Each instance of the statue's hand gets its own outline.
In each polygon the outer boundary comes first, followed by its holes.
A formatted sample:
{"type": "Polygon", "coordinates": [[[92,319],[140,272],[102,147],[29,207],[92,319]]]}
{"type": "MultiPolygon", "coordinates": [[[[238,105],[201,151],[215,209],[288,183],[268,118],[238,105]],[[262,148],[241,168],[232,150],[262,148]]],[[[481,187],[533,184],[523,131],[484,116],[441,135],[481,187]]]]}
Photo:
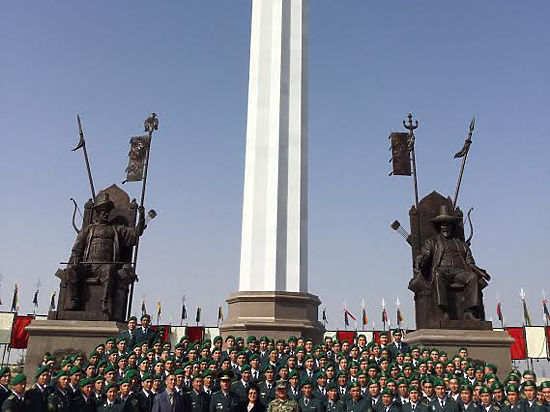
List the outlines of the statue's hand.
{"type": "Polygon", "coordinates": [[[138,209],[139,214],[144,216],[145,214],[145,208],[143,206],[139,206],[138,209]]]}

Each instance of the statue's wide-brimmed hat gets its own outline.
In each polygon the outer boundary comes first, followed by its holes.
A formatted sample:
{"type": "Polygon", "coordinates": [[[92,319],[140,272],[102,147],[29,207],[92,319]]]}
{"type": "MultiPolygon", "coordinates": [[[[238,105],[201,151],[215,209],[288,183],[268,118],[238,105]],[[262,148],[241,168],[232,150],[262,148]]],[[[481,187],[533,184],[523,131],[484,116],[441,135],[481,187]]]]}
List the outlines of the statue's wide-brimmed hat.
{"type": "Polygon", "coordinates": [[[442,205],[440,208],[440,214],[434,218],[431,219],[431,222],[435,224],[446,223],[451,223],[456,224],[460,219],[460,218],[451,214],[449,214],[448,210],[447,205],[442,205]]]}
{"type": "Polygon", "coordinates": [[[114,202],[110,200],[109,194],[106,192],[104,192],[97,195],[96,200],[93,206],[93,208],[97,210],[102,209],[106,209],[110,210],[114,208],[114,202]]]}

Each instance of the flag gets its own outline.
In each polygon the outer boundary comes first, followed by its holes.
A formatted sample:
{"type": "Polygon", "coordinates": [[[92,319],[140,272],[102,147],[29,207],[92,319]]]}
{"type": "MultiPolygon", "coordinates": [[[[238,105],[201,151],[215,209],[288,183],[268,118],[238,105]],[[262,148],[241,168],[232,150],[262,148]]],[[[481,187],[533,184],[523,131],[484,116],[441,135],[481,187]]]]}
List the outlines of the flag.
{"type": "Polygon", "coordinates": [[[181,321],[182,320],[186,320],[187,318],[187,314],[185,302],[182,302],[181,321]]]}
{"type": "Polygon", "coordinates": [[[382,322],[385,326],[388,322],[388,318],[387,313],[385,307],[383,307],[382,312],[382,322]]]}
{"type": "Polygon", "coordinates": [[[532,322],[530,316],[526,302],[525,297],[522,300],[523,311],[524,321],[525,326],[532,326],[532,322]]]}
{"type": "Polygon", "coordinates": [[[148,135],[144,135],[130,138],[130,150],[128,154],[129,159],[127,168],[126,169],[126,180],[123,182],[141,181],[144,176],[145,161],[150,144],[150,139],[148,135]]]}
{"type": "Polygon", "coordinates": [[[469,128],[469,134],[465,141],[463,146],[460,151],[455,154],[454,156],[455,160],[457,158],[461,158],[465,157],[468,153],[471,145],[472,143],[471,137],[475,126],[475,117],[474,117],[471,122],[469,128]]]}
{"type": "Polygon", "coordinates": [[[346,310],[344,310],[344,319],[345,327],[348,327],[349,326],[348,311],[346,310]]]}
{"type": "Polygon", "coordinates": [[[56,310],[55,309],[55,304],[56,292],[54,292],[51,294],[49,310],[52,311],[56,310]]]}
{"type": "Polygon", "coordinates": [[[223,310],[222,306],[219,306],[218,311],[218,321],[223,321],[224,317],[223,314],[223,310]]]}
{"type": "Polygon", "coordinates": [[[33,304],[35,308],[38,308],[38,298],[39,290],[37,289],[34,294],[33,300],[33,304]]]}
{"type": "Polygon", "coordinates": [[[367,326],[368,322],[368,318],[367,315],[366,310],[363,306],[362,311],[362,324],[363,326],[367,326]]]}
{"type": "Polygon", "coordinates": [[[201,307],[199,306],[197,307],[196,316],[196,320],[195,318],[196,323],[199,323],[201,319],[201,307]]]}
{"type": "Polygon", "coordinates": [[[400,307],[397,307],[397,325],[399,326],[404,322],[404,318],[400,309],[400,307]]]}
{"type": "Polygon", "coordinates": [[[14,289],[13,298],[12,296],[11,312],[17,312],[19,308],[18,301],[18,286],[19,285],[15,284],[14,289]]]}
{"type": "Polygon", "coordinates": [[[146,307],[145,298],[142,299],[141,308],[141,312],[142,316],[146,314],[147,313],[146,311],[146,307]]]}
{"type": "Polygon", "coordinates": [[[326,314],[326,306],[323,310],[322,314],[322,318],[323,322],[325,325],[328,324],[328,320],[326,314]]]}
{"type": "Polygon", "coordinates": [[[503,315],[502,309],[502,305],[500,301],[497,302],[497,307],[496,312],[497,310],[497,316],[499,320],[501,323],[502,324],[504,320],[503,315]]]}
{"type": "Polygon", "coordinates": [[[547,306],[547,300],[545,297],[542,301],[543,311],[547,322],[550,322],[550,313],[547,306]]]}
{"type": "Polygon", "coordinates": [[[157,317],[158,319],[161,315],[162,311],[161,301],[160,298],[157,302],[157,317]]]}
{"type": "Polygon", "coordinates": [[[408,146],[408,140],[409,132],[392,132],[389,137],[391,144],[391,161],[393,168],[390,175],[401,176],[411,176],[411,163],[410,152],[408,146]]]}

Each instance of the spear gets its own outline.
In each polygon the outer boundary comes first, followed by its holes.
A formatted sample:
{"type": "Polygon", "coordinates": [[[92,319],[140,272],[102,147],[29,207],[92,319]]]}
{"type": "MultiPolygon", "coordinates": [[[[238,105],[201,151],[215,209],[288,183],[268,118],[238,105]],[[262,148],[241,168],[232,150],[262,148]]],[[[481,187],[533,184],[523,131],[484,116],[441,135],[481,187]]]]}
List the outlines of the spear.
{"type": "Polygon", "coordinates": [[[453,204],[453,210],[456,209],[457,201],[463,175],[467,158],[472,141],[472,137],[475,125],[475,115],[470,123],[468,136],[466,137],[464,145],[461,150],[454,155],[454,158],[462,158],[462,162],[456,188],[455,193],[453,204]]]}
{"type": "Polygon", "coordinates": [[[83,149],[83,153],[89,180],[92,195],[92,199],[95,203],[95,190],[91,170],[85,141],[80,118],[77,114],[77,120],[79,131],[80,138],[79,142],[75,148],[70,151],[76,151],[81,148],[83,149]]]}

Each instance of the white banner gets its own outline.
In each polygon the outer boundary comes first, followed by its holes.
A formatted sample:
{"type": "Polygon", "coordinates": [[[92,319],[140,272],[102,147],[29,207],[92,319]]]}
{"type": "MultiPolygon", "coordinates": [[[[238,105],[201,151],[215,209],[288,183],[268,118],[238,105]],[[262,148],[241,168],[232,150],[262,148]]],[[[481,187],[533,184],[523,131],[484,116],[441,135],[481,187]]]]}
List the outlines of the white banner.
{"type": "Polygon", "coordinates": [[[208,339],[213,340],[215,337],[220,335],[220,331],[218,327],[212,328],[206,327],[204,330],[204,339],[208,339]]]}
{"type": "Polygon", "coordinates": [[[15,313],[9,312],[0,313],[0,344],[9,344],[11,339],[11,333],[14,320],[15,316],[15,313]]]}
{"type": "Polygon", "coordinates": [[[173,348],[175,344],[179,343],[180,339],[185,335],[186,327],[184,326],[172,326],[171,329],[170,337],[170,341],[172,345],[173,348]]]}
{"type": "Polygon", "coordinates": [[[525,327],[525,331],[527,350],[527,354],[528,358],[547,358],[547,353],[546,332],[544,327],[525,327]]]}

